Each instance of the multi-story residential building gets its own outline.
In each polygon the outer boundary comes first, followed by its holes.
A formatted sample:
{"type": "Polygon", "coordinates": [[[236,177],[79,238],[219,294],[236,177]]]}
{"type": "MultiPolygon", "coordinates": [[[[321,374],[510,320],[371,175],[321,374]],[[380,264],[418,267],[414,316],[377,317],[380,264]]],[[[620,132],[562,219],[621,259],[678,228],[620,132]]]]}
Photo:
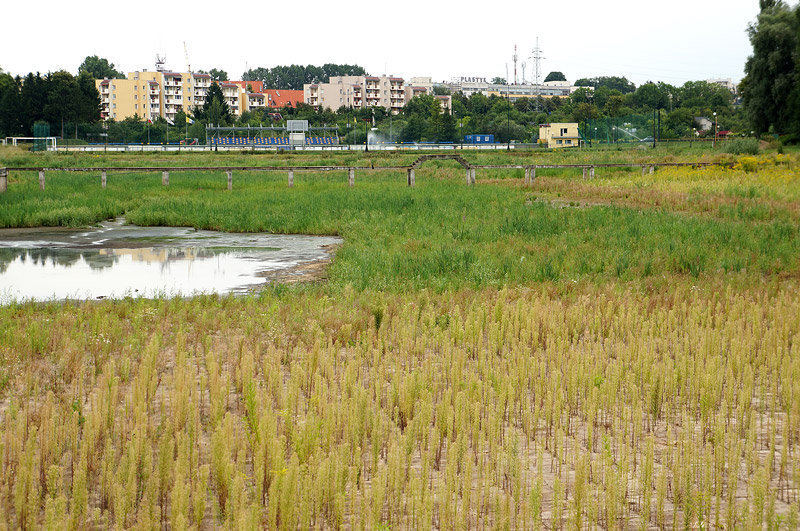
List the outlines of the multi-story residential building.
{"type": "Polygon", "coordinates": [[[721,86],[729,90],[732,94],[737,95],[738,93],[738,86],[729,78],[725,79],[708,79],[706,83],[712,84],[716,84],[721,86]]]}
{"type": "Polygon", "coordinates": [[[329,78],[329,83],[304,84],[304,99],[306,103],[317,108],[336,110],[341,106],[356,108],[383,107],[395,114],[399,113],[405,104],[406,98],[406,87],[402,78],[390,76],[336,76],[329,78]]]}
{"type": "Polygon", "coordinates": [[[189,112],[196,106],[202,106],[212,79],[207,74],[180,73],[161,71],[137,71],[128,73],[127,79],[105,79],[96,81],[96,85],[101,97],[101,115],[104,120],[122,120],[129,117],[137,116],[142,119],[152,121],[159,117],[173,122],[178,111],[189,112]]]}
{"type": "Polygon", "coordinates": [[[267,99],[265,94],[245,92],[242,96],[242,103],[241,108],[246,111],[252,111],[265,108],[267,99]]]}
{"type": "Polygon", "coordinates": [[[226,81],[219,84],[221,90],[224,98],[232,115],[237,116],[241,115],[242,109],[243,106],[239,104],[243,98],[244,91],[241,87],[234,83],[226,81]]]}
{"type": "Polygon", "coordinates": [[[503,85],[499,84],[490,84],[488,88],[487,96],[495,95],[505,98],[507,96],[512,103],[520,99],[541,97],[543,98],[564,97],[568,97],[573,93],[580,88],[586,88],[592,91],[592,87],[577,87],[564,82],[555,81],[545,83],[540,85],[530,84],[503,85]]]}

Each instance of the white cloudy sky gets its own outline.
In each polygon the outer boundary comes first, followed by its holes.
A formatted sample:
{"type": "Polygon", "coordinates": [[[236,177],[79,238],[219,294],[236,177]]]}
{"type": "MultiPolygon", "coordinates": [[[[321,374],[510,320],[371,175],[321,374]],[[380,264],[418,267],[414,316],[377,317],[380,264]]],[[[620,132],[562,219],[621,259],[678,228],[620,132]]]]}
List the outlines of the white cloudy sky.
{"type": "MultiPolygon", "coordinates": [[[[178,0],[127,2],[114,0],[26,1],[0,0],[4,44],[0,49],[0,68],[15,74],[62,69],[74,72],[87,54],[106,57],[123,71],[152,69],[155,53],[166,54],[168,69],[185,70],[183,42],[187,44],[193,69],[222,68],[237,80],[246,67],[288,64],[358,63],[374,74],[388,73],[405,77],[430,76],[439,81],[455,76],[505,77],[506,65],[513,72],[511,57],[515,43],[519,46],[520,62],[527,59],[538,35],[544,53],[543,72],[562,70],[569,80],[596,75],[624,75],[638,84],[651,79],[680,85],[687,80],[717,77],[741,79],[744,62],[751,51],[745,29],[758,13],[758,0],[605,0],[540,1],[534,0],[425,2],[417,0],[317,1],[274,1],[216,2],[178,0]]],[[[532,78],[532,66],[527,67],[527,77],[532,78]]]]}

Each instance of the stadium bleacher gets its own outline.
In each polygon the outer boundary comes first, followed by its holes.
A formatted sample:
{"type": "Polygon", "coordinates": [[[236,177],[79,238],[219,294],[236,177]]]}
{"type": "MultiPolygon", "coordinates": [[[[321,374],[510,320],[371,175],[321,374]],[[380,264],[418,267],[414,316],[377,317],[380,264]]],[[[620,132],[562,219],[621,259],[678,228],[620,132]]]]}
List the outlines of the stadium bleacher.
{"type": "MultiPolygon", "coordinates": [[[[267,145],[289,145],[289,137],[257,137],[253,138],[237,137],[222,137],[216,139],[216,144],[221,146],[236,145],[267,145]]],[[[322,146],[323,145],[335,145],[334,137],[306,137],[306,145],[322,146]]],[[[210,141],[213,145],[214,140],[210,141]]]]}

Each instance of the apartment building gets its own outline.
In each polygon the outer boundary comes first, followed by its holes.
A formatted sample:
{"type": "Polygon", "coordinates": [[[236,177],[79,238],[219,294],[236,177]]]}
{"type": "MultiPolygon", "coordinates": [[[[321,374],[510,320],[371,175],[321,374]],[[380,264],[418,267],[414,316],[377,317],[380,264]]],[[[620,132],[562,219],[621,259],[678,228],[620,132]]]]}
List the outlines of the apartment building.
{"type": "Polygon", "coordinates": [[[101,98],[101,117],[105,120],[113,119],[118,120],[136,116],[144,120],[154,120],[159,117],[173,122],[179,110],[188,113],[194,106],[202,106],[212,80],[208,74],[181,73],[162,71],[137,71],[128,73],[127,79],[110,79],[96,80],[96,86],[101,98]]]}
{"type": "Polygon", "coordinates": [[[397,115],[406,103],[406,88],[403,78],[388,76],[335,76],[330,78],[328,83],[308,84],[304,85],[304,99],[306,103],[317,108],[336,110],[342,106],[355,108],[382,107],[397,115]]]}

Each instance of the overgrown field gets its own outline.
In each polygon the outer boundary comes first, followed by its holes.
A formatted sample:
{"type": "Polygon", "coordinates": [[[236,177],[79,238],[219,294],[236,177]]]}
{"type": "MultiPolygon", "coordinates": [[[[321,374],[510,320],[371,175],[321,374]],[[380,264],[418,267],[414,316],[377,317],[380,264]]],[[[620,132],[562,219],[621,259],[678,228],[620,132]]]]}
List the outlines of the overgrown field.
{"type": "Polygon", "coordinates": [[[12,173],[8,193],[0,195],[0,226],[79,225],[123,215],[132,223],[185,225],[225,230],[339,234],[345,238],[322,284],[273,288],[250,296],[8,305],[0,308],[0,521],[9,527],[330,528],[798,528],[800,524],[800,180],[794,157],[741,158],[736,169],[660,170],[651,176],[627,170],[604,171],[588,182],[573,172],[541,171],[532,187],[524,187],[517,171],[479,171],[477,187],[466,187],[462,170],[448,162],[422,166],[412,189],[399,172],[356,173],[356,187],[348,188],[345,174],[298,173],[290,190],[283,174],[234,174],[234,191],[228,192],[223,174],[173,173],[166,189],[157,174],[109,174],[108,189],[100,189],[98,175],[48,173],[47,190],[40,192],[34,173],[12,173]]]}

